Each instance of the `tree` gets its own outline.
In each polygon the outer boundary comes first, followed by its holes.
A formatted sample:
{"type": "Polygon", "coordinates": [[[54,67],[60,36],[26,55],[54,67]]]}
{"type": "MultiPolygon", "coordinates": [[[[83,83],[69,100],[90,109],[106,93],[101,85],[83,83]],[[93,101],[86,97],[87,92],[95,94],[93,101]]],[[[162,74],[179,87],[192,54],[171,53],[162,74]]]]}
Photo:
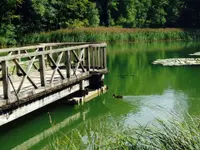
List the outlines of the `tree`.
{"type": "Polygon", "coordinates": [[[88,5],[87,10],[87,14],[88,26],[90,26],[94,27],[99,26],[100,21],[99,14],[98,10],[95,3],[89,2],[88,5]]]}
{"type": "Polygon", "coordinates": [[[125,1],[119,1],[118,5],[119,17],[117,23],[118,24],[123,26],[124,27],[136,27],[136,14],[137,12],[136,7],[135,3],[136,4],[135,0],[127,0],[125,1]]]}
{"type": "Polygon", "coordinates": [[[167,14],[165,8],[169,5],[168,0],[152,0],[152,4],[149,12],[149,18],[148,18],[150,22],[150,27],[163,27],[166,22],[166,18],[167,14]]]}
{"type": "Polygon", "coordinates": [[[151,8],[152,2],[151,0],[136,0],[136,11],[137,9],[136,14],[136,26],[141,28],[142,27],[149,27],[150,22],[151,23],[148,17],[150,8],[151,8]]]}
{"type": "Polygon", "coordinates": [[[16,9],[22,2],[22,0],[1,0],[0,3],[0,37],[1,43],[10,44],[12,44],[16,42],[15,39],[15,24],[14,26],[13,21],[17,19],[18,20],[20,16],[15,14],[16,13],[16,9]]]}

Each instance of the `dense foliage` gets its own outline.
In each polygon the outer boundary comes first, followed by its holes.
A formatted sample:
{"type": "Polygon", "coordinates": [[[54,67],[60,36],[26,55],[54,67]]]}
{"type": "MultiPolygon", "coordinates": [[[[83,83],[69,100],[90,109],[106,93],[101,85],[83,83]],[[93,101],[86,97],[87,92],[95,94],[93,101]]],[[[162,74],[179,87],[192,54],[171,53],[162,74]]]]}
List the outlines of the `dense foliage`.
{"type": "Polygon", "coordinates": [[[17,42],[15,40],[25,34],[43,31],[49,31],[57,29],[81,27],[111,26],[131,27],[137,27],[141,28],[148,27],[152,28],[159,27],[170,27],[193,28],[198,28],[200,25],[200,0],[122,0],[54,0],[0,0],[0,40],[8,44],[11,44],[17,42]]]}

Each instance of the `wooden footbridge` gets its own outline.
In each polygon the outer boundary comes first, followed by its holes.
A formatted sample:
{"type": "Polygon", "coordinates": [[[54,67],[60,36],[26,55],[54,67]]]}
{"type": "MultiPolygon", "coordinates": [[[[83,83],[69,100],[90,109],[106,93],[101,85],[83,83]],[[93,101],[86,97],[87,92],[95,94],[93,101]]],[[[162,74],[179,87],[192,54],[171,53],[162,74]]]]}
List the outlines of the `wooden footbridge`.
{"type": "MultiPolygon", "coordinates": [[[[42,107],[74,93],[78,91],[85,91],[87,87],[94,89],[102,88],[103,84],[103,76],[107,73],[106,60],[106,43],[45,43],[34,46],[30,46],[16,48],[0,49],[0,69],[1,71],[0,76],[1,80],[0,87],[0,125],[2,125],[29,113],[42,107]]],[[[82,92],[86,94],[88,92],[82,92]]]]}

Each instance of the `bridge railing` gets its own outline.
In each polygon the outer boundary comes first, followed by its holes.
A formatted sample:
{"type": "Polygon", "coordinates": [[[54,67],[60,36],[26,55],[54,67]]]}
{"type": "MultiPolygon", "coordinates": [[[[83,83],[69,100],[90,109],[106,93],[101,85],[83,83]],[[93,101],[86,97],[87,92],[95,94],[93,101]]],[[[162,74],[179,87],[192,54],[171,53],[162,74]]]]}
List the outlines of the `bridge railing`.
{"type": "Polygon", "coordinates": [[[1,70],[2,75],[3,97],[5,99],[16,99],[24,96],[24,90],[28,83],[25,84],[25,80],[30,82],[29,83],[32,88],[31,92],[35,93],[34,90],[41,91],[46,89],[46,87],[51,87],[56,84],[54,83],[67,82],[73,78],[77,78],[84,74],[89,74],[92,72],[106,69],[106,43],[92,44],[86,44],[82,45],[77,43],[50,43],[34,46],[23,47],[19,48],[5,49],[0,50],[1,52],[10,53],[4,56],[0,56],[1,70]],[[39,80],[35,80],[32,76],[33,74],[39,77],[39,80]],[[17,84],[15,76],[17,75],[18,79],[17,84]]]}
{"type": "MultiPolygon", "coordinates": [[[[64,48],[74,46],[89,44],[97,44],[99,43],[89,42],[64,42],[62,43],[41,43],[38,45],[32,46],[16,47],[10,48],[0,49],[0,56],[9,56],[13,55],[26,54],[34,52],[37,52],[42,49],[42,51],[46,51],[60,48],[64,48]]],[[[17,75],[21,75],[20,70],[17,66],[16,67],[14,63],[9,64],[15,66],[14,69],[18,70],[16,71],[17,75]]],[[[29,56],[27,59],[31,60],[31,59],[29,56]]],[[[21,59],[19,59],[20,64],[21,63],[21,59]]],[[[1,62],[0,64],[0,71],[1,69],[1,62]]],[[[38,68],[34,65],[36,64],[33,64],[35,68],[38,68]]]]}
{"type": "Polygon", "coordinates": [[[81,45],[92,44],[97,44],[99,43],[87,42],[65,42],[61,43],[41,43],[37,45],[32,46],[16,47],[0,49],[0,56],[8,56],[6,55],[10,56],[13,55],[24,54],[32,52],[34,52],[38,51],[39,48],[44,48],[44,50],[52,50],[52,49],[68,47],[81,45]]]}

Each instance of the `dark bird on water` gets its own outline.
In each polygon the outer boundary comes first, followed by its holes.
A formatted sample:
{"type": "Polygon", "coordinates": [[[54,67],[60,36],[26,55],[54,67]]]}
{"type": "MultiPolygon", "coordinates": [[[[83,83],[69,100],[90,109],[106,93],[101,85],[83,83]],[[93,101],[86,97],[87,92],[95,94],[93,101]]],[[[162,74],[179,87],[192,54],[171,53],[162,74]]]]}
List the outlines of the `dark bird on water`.
{"type": "Polygon", "coordinates": [[[122,99],[123,97],[124,96],[113,94],[113,98],[122,99]]]}

